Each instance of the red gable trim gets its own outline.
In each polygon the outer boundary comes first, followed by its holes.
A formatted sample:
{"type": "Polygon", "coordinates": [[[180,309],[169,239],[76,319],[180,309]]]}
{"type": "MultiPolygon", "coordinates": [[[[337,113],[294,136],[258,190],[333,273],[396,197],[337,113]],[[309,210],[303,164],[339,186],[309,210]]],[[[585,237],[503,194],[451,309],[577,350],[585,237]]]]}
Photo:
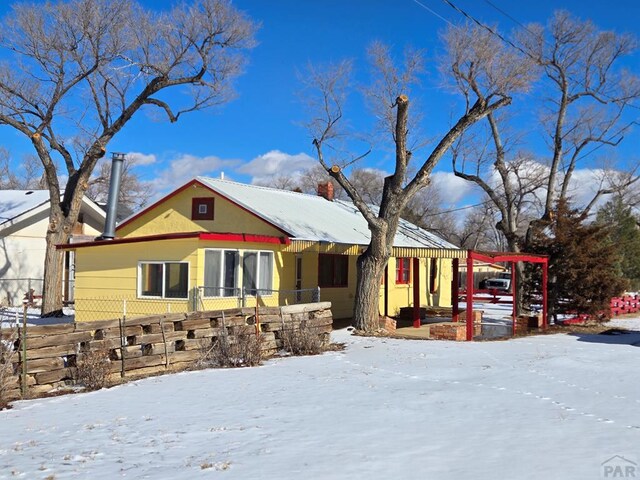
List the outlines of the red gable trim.
{"type": "Polygon", "coordinates": [[[147,207],[131,217],[121,224],[116,227],[116,232],[120,229],[137,219],[151,210],[171,198],[177,195],[183,191],[196,184],[223,198],[235,206],[273,227],[288,237],[292,235],[278,226],[253,212],[205,184],[196,179],[194,179],[176,190],[147,207]]]}
{"type": "Polygon", "coordinates": [[[78,248],[101,246],[119,244],[125,244],[178,239],[196,238],[199,240],[206,240],[236,242],[240,242],[244,243],[248,242],[289,245],[291,240],[287,237],[281,237],[236,233],[218,233],[196,232],[188,232],[184,233],[175,233],[126,238],[118,238],[111,240],[107,240],[66,244],[57,245],[56,248],[62,250],[72,250],[78,248]]]}
{"type": "Polygon", "coordinates": [[[151,205],[145,208],[122,223],[117,226],[116,231],[122,228],[140,217],[149,211],[153,209],[167,200],[185,190],[193,185],[198,184],[204,187],[207,185],[204,185],[200,182],[194,179],[166,196],[160,199],[151,205]]]}

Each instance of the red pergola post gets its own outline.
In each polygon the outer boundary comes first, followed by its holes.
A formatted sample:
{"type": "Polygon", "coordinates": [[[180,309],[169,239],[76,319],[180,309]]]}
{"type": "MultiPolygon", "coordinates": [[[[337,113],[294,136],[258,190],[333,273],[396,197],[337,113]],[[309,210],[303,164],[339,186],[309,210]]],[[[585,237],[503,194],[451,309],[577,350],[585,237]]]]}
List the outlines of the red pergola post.
{"type": "Polygon", "coordinates": [[[546,257],[543,261],[542,284],[543,306],[543,329],[546,330],[548,323],[547,317],[548,313],[548,290],[547,292],[548,284],[548,260],[546,257]]]}
{"type": "Polygon", "coordinates": [[[516,262],[511,262],[511,282],[512,304],[512,336],[515,336],[516,332],[517,313],[517,309],[516,300],[517,296],[516,273],[516,262]]]}
{"type": "Polygon", "coordinates": [[[388,317],[388,263],[385,267],[384,272],[384,280],[383,278],[384,284],[384,313],[385,317],[388,317]]]}
{"type": "Polygon", "coordinates": [[[419,276],[420,269],[420,265],[419,258],[414,257],[413,260],[413,313],[413,328],[420,328],[421,324],[420,317],[420,274],[419,276]]]}
{"type": "Polygon", "coordinates": [[[473,311],[474,277],[473,266],[473,255],[472,251],[468,251],[467,262],[467,270],[466,289],[467,293],[466,304],[466,341],[472,341],[473,339],[474,326],[473,311]]]}
{"type": "Polygon", "coordinates": [[[453,275],[452,284],[452,322],[459,322],[459,259],[455,258],[452,262],[453,275]]]}

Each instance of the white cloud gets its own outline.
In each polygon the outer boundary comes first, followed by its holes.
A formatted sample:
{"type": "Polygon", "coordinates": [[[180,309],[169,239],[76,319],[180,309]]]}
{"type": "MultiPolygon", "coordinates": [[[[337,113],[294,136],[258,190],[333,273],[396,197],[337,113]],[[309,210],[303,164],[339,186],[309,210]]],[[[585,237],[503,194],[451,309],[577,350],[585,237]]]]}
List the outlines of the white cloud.
{"type": "Polygon", "coordinates": [[[308,169],[312,167],[316,164],[316,160],[304,153],[292,155],[278,150],[272,150],[255,158],[238,168],[236,172],[249,175],[252,177],[251,183],[267,183],[271,180],[281,176],[291,177],[295,179],[308,169]]]}
{"type": "Polygon", "coordinates": [[[223,159],[214,155],[201,157],[188,154],[179,154],[177,157],[166,162],[169,165],[164,169],[158,172],[156,177],[149,182],[152,186],[154,191],[159,194],[163,194],[185,183],[196,176],[218,176],[220,172],[226,169],[234,169],[240,164],[239,160],[233,159],[223,159]]]}
{"type": "Polygon", "coordinates": [[[448,204],[456,204],[462,200],[466,196],[471,193],[474,186],[474,184],[456,176],[451,172],[445,172],[439,171],[431,174],[431,184],[442,194],[442,200],[448,204]]]}
{"type": "Polygon", "coordinates": [[[146,154],[138,152],[128,152],[126,155],[129,161],[136,166],[140,166],[149,165],[156,163],[157,159],[156,154],[146,154]]]}
{"type": "MultiPolygon", "coordinates": [[[[595,169],[576,169],[573,173],[569,185],[568,194],[572,205],[578,207],[584,207],[592,200],[599,189],[609,186],[604,179],[612,173],[603,170],[594,168],[595,169]]],[[[595,208],[596,209],[608,201],[608,196],[603,196],[597,202],[595,208]]]]}

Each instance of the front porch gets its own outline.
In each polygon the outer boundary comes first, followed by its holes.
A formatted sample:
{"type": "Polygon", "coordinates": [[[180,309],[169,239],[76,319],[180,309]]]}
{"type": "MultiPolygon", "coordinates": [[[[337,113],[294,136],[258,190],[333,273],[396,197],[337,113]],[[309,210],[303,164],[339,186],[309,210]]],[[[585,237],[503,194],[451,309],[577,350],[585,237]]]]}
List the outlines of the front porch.
{"type": "Polygon", "coordinates": [[[413,305],[401,308],[394,335],[406,338],[440,339],[460,341],[482,340],[500,338],[526,333],[530,329],[547,328],[547,285],[548,261],[547,257],[517,253],[491,253],[469,251],[460,251],[460,257],[452,260],[452,307],[430,307],[420,305],[419,300],[420,279],[415,277],[413,285],[413,305]],[[516,266],[517,262],[540,264],[542,268],[541,303],[540,312],[530,316],[519,316],[513,299],[517,298],[516,266]],[[502,294],[492,291],[488,297],[479,296],[474,284],[474,265],[478,261],[492,263],[502,262],[510,264],[512,279],[509,292],[502,294]],[[466,260],[466,289],[461,292],[459,277],[460,259],[466,260]]]}

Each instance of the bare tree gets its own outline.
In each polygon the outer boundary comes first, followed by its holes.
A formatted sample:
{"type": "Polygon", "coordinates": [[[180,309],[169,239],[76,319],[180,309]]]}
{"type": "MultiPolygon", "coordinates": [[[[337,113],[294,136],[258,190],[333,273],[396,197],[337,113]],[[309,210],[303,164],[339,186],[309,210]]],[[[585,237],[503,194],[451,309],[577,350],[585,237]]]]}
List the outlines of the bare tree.
{"type": "MultiPolygon", "coordinates": [[[[622,115],[632,102],[640,96],[640,79],[622,68],[620,61],[635,50],[637,45],[636,39],[630,35],[598,30],[591,21],[581,21],[565,11],[557,11],[549,22],[546,31],[541,25],[531,25],[519,34],[519,38],[530,56],[542,67],[546,84],[552,92],[546,103],[548,113],[545,124],[552,146],[552,156],[550,164],[544,208],[543,219],[547,220],[557,201],[566,199],[574,171],[589,149],[602,146],[617,146],[622,139],[622,115]]],[[[583,210],[583,216],[592,208],[597,198],[616,191],[628,185],[628,180],[619,184],[612,178],[595,193],[594,198],[583,210]]]]}
{"type": "MultiPolygon", "coordinates": [[[[121,187],[118,196],[118,204],[126,207],[131,210],[135,210],[144,206],[153,195],[152,186],[148,183],[140,180],[139,176],[131,169],[136,165],[127,159],[124,163],[121,176],[121,187]]],[[[110,183],[111,167],[111,163],[107,161],[102,161],[98,163],[97,173],[90,178],[86,195],[93,200],[99,203],[106,203],[108,199],[108,195],[110,183]]]]}
{"type": "Polygon", "coordinates": [[[46,187],[46,182],[43,183],[42,166],[37,158],[32,155],[25,155],[23,162],[19,165],[11,165],[9,152],[5,149],[0,147],[0,189],[9,190],[41,189],[46,187]]]}
{"type": "Polygon", "coordinates": [[[61,310],[61,277],[62,257],[55,249],[56,244],[66,243],[78,215],[82,197],[89,186],[91,175],[98,160],[104,156],[109,143],[143,107],[159,110],[171,122],[176,122],[185,113],[224,103],[230,99],[232,92],[230,81],[242,71],[246,49],[252,47],[255,25],[226,0],[200,0],[180,3],[167,12],[146,10],[134,0],[60,0],[36,5],[32,3],[17,4],[0,25],[0,45],[7,60],[0,64],[0,124],[12,128],[29,139],[43,165],[51,200],[51,211],[48,229],[42,311],[45,316],[61,310]],[[66,171],[67,181],[62,202],[58,162],[66,171]],[[174,91],[178,99],[165,95],[166,90],[174,91]]]}
{"type": "Polygon", "coordinates": [[[395,153],[394,172],[385,178],[379,207],[373,210],[342,169],[360,157],[339,158],[330,147],[333,141],[339,138],[343,115],[343,107],[350,81],[350,65],[346,62],[333,67],[311,68],[307,78],[315,90],[315,110],[309,125],[318,159],[323,168],[342,186],[353,203],[367,221],[371,235],[370,244],[357,261],[357,278],[354,317],[356,327],[365,331],[375,330],[377,321],[379,287],[384,269],[392,252],[393,242],[401,215],[412,198],[429,183],[429,177],[433,169],[465,130],[494,111],[509,104],[511,100],[510,93],[521,86],[520,64],[492,38],[485,38],[470,27],[459,32],[453,29],[449,36],[445,37],[448,55],[443,59],[443,66],[455,73],[459,88],[466,101],[466,108],[445,134],[433,145],[429,145],[429,152],[416,162],[414,175],[408,176],[409,163],[415,155],[408,145],[426,143],[409,139],[409,98],[406,93],[414,81],[421,65],[420,52],[407,52],[402,67],[396,67],[387,49],[377,45],[371,53],[376,78],[374,85],[378,94],[372,98],[372,104],[378,118],[386,120],[386,130],[391,136],[395,153]],[[484,50],[485,56],[470,55],[466,49],[484,50]],[[460,48],[459,42],[465,42],[467,49],[460,48]],[[384,114],[393,108],[394,115],[384,114]]]}
{"type": "MultiPolygon", "coordinates": [[[[477,147],[483,143],[476,138],[465,143],[475,145],[475,151],[459,149],[452,159],[455,175],[477,184],[490,198],[499,214],[497,227],[505,236],[509,250],[519,251],[526,247],[528,239],[536,227],[546,225],[558,201],[568,200],[572,193],[573,177],[577,167],[587,161],[591,152],[602,147],[614,147],[619,144],[631,123],[624,125],[623,114],[640,94],[640,81],[623,69],[619,62],[636,48],[636,40],[630,36],[599,30],[589,21],[582,21],[563,11],[558,11],[545,28],[539,25],[529,25],[516,35],[527,56],[528,68],[541,72],[540,91],[546,92],[543,98],[526,98],[526,108],[532,110],[531,104],[543,105],[544,113],[539,127],[549,138],[550,154],[547,160],[533,158],[520,152],[511,153],[508,147],[510,140],[504,120],[493,114],[487,115],[488,135],[482,151],[477,147]]],[[[595,193],[582,207],[582,215],[586,216],[603,195],[626,190],[638,180],[634,167],[626,171],[614,165],[606,165],[601,169],[595,193]]]]}
{"type": "Polygon", "coordinates": [[[494,251],[499,251],[504,250],[504,238],[496,227],[496,211],[488,201],[481,205],[473,209],[465,216],[462,227],[458,233],[458,239],[459,245],[463,248],[475,250],[494,251]]]}
{"type": "Polygon", "coordinates": [[[433,233],[454,244],[460,245],[458,235],[457,221],[452,212],[447,211],[442,207],[443,199],[443,193],[436,182],[432,182],[415,194],[413,198],[408,202],[402,215],[403,218],[433,233]]]}

